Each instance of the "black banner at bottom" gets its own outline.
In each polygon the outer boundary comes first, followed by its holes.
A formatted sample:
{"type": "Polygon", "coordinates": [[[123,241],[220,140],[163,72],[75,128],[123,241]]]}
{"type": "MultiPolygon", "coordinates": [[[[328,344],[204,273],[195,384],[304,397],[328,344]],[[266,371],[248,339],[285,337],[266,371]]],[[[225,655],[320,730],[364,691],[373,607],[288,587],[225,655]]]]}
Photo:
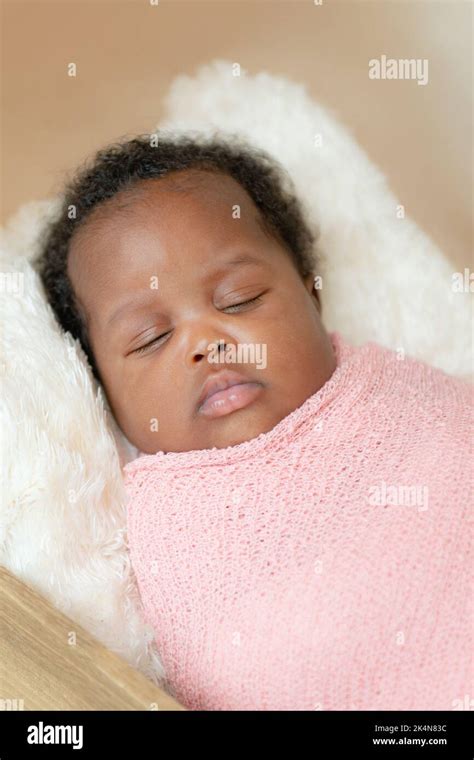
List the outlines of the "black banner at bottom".
{"type": "Polygon", "coordinates": [[[320,752],[359,753],[364,757],[454,758],[460,760],[473,758],[472,711],[346,712],[326,711],[260,712],[160,711],[127,712],[115,711],[94,712],[84,711],[35,711],[7,710],[0,713],[0,760],[14,760],[25,755],[32,757],[91,757],[105,750],[110,757],[132,752],[134,757],[164,752],[200,751],[206,754],[261,750],[266,753],[271,749],[296,751],[302,749],[316,758],[320,752]]]}

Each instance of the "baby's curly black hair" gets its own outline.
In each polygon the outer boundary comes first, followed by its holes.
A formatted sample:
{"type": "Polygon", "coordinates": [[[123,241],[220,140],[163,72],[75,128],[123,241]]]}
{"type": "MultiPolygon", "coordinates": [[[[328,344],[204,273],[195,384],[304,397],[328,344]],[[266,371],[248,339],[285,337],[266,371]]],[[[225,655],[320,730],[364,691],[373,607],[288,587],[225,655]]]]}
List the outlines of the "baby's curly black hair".
{"type": "Polygon", "coordinates": [[[306,220],[302,205],[295,195],[292,182],[282,167],[267,153],[248,144],[237,134],[215,134],[208,138],[199,133],[178,134],[161,131],[119,140],[98,151],[91,161],[86,161],[66,184],[62,196],[62,203],[58,216],[44,227],[40,242],[39,253],[34,264],[44,286],[47,298],[60,325],[79,341],[88,359],[95,377],[100,383],[100,376],[89,341],[86,320],[76,299],[67,271],[67,258],[72,237],[87,220],[93,211],[119,193],[132,194],[142,180],[162,177],[188,169],[226,173],[235,179],[247,192],[260,212],[262,224],[266,232],[276,238],[287,249],[302,278],[312,272],[316,263],[315,243],[318,233],[313,233],[306,220]]]}

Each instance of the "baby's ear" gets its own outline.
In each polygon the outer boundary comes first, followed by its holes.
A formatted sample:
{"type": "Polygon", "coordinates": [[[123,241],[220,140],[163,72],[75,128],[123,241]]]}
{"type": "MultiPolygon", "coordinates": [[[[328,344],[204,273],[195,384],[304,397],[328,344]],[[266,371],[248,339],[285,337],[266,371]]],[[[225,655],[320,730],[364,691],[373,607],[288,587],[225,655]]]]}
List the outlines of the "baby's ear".
{"type": "Polygon", "coordinates": [[[310,273],[304,277],[305,286],[310,294],[315,300],[315,304],[320,314],[322,307],[319,293],[319,289],[315,287],[315,275],[312,273],[310,273]]]}

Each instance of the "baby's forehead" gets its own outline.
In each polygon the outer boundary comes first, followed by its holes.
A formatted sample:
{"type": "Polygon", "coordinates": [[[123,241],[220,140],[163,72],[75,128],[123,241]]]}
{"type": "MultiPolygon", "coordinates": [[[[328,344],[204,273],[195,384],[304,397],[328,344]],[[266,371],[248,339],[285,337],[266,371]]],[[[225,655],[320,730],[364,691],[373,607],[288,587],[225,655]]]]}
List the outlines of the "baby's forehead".
{"type": "Polygon", "coordinates": [[[234,236],[243,240],[254,239],[268,234],[263,218],[244,188],[232,177],[223,173],[186,170],[161,178],[143,180],[136,185],[121,191],[98,206],[92,211],[71,241],[71,248],[90,249],[108,241],[127,237],[133,229],[139,228],[152,230],[157,233],[164,229],[180,235],[186,230],[190,233],[205,235],[222,231],[223,237],[234,236]]]}
{"type": "Polygon", "coordinates": [[[93,209],[88,215],[83,228],[79,230],[76,238],[92,235],[97,236],[111,226],[114,230],[117,223],[158,214],[162,211],[184,210],[192,206],[212,208],[213,212],[227,218],[232,208],[245,209],[247,218],[259,219],[260,215],[245,188],[233,177],[220,171],[188,169],[172,173],[163,177],[144,179],[120,191],[93,209]]]}

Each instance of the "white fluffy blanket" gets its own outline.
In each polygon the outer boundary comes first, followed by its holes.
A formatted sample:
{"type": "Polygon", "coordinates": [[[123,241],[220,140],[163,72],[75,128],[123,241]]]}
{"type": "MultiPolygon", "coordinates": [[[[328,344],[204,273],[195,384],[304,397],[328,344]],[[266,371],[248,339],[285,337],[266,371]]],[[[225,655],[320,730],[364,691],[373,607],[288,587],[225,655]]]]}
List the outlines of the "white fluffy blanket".
{"type": "MultiPolygon", "coordinates": [[[[126,546],[124,495],[120,466],[138,454],[116,428],[100,388],[94,382],[80,346],[58,328],[29,260],[37,254],[37,235],[46,218],[57,211],[58,198],[23,205],[2,232],[0,271],[2,286],[2,445],[3,473],[0,542],[0,562],[148,677],[166,688],[160,657],[142,619],[141,605],[126,546]]],[[[322,301],[324,322],[329,330],[337,329],[355,345],[371,339],[413,355],[458,376],[468,376],[472,370],[472,294],[452,289],[453,267],[433,243],[402,211],[403,199],[394,198],[382,173],[373,165],[350,134],[327,109],[311,100],[302,86],[266,73],[236,76],[231,61],[215,61],[192,76],[179,76],[171,85],[166,101],[166,120],[149,128],[238,132],[275,155],[289,171],[315,229],[321,230],[320,249],[324,252],[322,301]]]]}

